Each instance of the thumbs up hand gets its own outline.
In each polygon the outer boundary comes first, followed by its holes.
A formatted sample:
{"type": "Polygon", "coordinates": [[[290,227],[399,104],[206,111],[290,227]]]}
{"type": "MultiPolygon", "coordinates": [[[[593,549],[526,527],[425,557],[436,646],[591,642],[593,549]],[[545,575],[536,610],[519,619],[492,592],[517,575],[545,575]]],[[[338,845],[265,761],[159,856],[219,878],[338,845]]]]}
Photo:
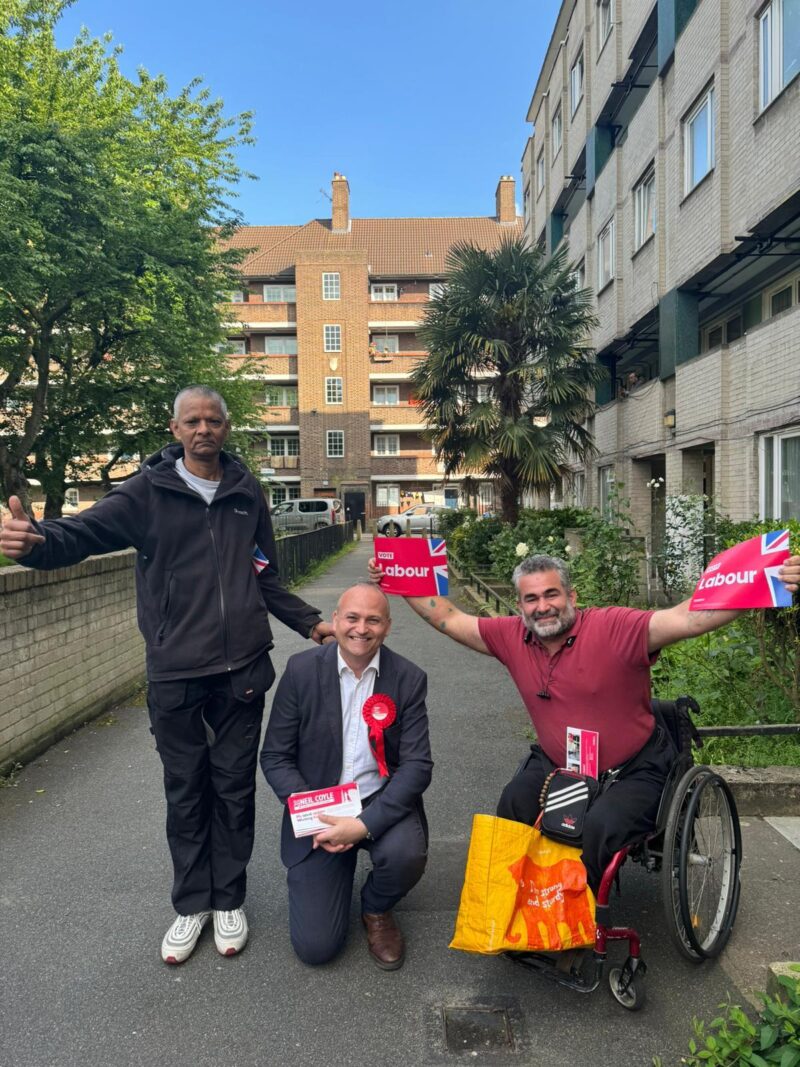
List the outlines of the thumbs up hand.
{"type": "Polygon", "coordinates": [[[16,496],[10,496],[9,501],[9,509],[11,517],[0,523],[0,552],[12,559],[19,559],[29,554],[36,545],[44,542],[46,538],[36,532],[35,528],[23,510],[20,499],[16,496]]]}

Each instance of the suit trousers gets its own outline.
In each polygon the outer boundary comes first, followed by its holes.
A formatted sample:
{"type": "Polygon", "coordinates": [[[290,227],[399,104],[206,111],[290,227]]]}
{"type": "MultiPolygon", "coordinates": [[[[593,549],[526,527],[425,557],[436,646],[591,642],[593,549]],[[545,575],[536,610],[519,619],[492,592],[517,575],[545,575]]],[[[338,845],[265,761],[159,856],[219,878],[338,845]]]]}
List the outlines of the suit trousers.
{"type": "MultiPolygon", "coordinates": [[[[596,894],[607,865],[619,849],[653,831],[661,794],[675,756],[674,746],[658,726],[650,739],[637,756],[628,774],[624,772],[596,798],[586,814],[582,842],[582,859],[587,870],[588,883],[596,894]]],[[[537,745],[532,745],[530,755],[503,791],[497,809],[497,816],[531,825],[535,823],[541,809],[540,795],[546,776],[557,767],[537,745]]]]}
{"type": "Polygon", "coordinates": [[[255,775],[265,693],[256,691],[249,700],[237,699],[228,673],[203,677],[148,684],[148,705],[151,727],[163,766],[167,812],[166,833],[174,870],[172,901],[178,914],[191,914],[204,910],[231,910],[242,905],[246,891],[246,869],[253,848],[255,809],[255,775]]]}
{"type": "Polygon", "coordinates": [[[329,853],[321,848],[316,849],[287,871],[290,937],[297,956],[305,963],[315,965],[326,963],[339,953],[346,941],[353,884],[359,851],[363,849],[369,853],[372,868],[361,891],[361,913],[381,914],[391,910],[421,878],[427,862],[427,841],[420,815],[414,811],[389,828],[375,841],[364,840],[343,853],[329,853]]]}

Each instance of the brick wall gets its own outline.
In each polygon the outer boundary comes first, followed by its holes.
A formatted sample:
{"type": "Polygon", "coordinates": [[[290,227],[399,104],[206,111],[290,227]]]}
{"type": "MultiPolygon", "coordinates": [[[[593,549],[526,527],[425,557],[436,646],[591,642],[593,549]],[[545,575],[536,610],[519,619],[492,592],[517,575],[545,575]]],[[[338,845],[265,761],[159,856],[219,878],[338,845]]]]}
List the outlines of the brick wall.
{"type": "Polygon", "coordinates": [[[134,552],[121,552],[90,559],[77,566],[44,573],[14,566],[0,569],[0,773],[12,763],[27,761],[76,726],[132,694],[144,682],[144,647],[136,623],[134,580],[134,552]]]}

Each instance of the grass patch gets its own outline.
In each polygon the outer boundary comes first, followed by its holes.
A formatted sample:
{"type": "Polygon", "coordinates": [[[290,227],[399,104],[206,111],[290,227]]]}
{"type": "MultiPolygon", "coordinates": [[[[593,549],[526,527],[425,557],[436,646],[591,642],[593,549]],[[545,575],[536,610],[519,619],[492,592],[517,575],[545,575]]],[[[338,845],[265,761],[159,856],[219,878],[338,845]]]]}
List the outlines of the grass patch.
{"type": "Polygon", "coordinates": [[[358,542],[348,542],[335,553],[315,563],[301,575],[296,578],[286,586],[292,591],[297,591],[309,582],[314,580],[327,572],[331,566],[356,549],[358,542]]]}

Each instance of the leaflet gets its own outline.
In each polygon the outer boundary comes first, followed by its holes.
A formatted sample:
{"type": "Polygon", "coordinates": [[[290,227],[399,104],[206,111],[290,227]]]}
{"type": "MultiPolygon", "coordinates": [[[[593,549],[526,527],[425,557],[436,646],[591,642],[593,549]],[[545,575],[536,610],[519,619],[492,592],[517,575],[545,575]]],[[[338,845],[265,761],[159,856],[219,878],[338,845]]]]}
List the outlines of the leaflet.
{"type": "Polygon", "coordinates": [[[567,727],[566,748],[566,769],[597,778],[599,769],[599,733],[595,731],[573,727],[567,727]]]}
{"type": "Polygon", "coordinates": [[[320,789],[294,793],[288,797],[287,802],[295,837],[299,838],[317,833],[328,828],[328,826],[317,818],[321,814],[336,816],[357,816],[362,812],[358,783],[352,782],[320,789]]]}

